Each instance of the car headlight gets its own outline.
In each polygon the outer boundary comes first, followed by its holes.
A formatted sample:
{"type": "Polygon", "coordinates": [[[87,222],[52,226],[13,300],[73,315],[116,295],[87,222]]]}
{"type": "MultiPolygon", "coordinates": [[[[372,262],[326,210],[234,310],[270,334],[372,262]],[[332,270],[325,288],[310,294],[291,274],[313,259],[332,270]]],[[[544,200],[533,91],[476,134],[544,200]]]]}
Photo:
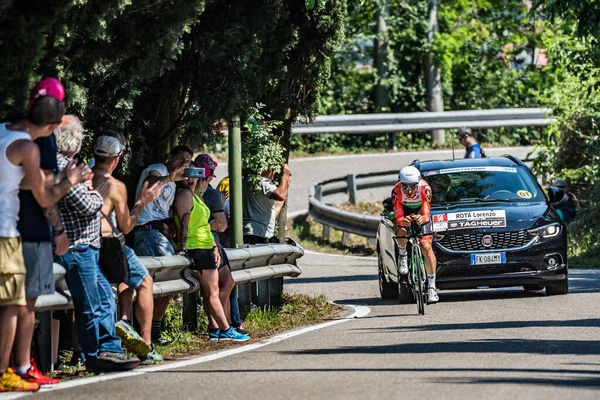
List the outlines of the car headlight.
{"type": "Polygon", "coordinates": [[[558,224],[550,224],[552,225],[547,225],[542,227],[533,229],[528,231],[531,235],[535,236],[539,236],[545,238],[551,238],[555,237],[559,235],[561,231],[561,226],[558,224]]]}

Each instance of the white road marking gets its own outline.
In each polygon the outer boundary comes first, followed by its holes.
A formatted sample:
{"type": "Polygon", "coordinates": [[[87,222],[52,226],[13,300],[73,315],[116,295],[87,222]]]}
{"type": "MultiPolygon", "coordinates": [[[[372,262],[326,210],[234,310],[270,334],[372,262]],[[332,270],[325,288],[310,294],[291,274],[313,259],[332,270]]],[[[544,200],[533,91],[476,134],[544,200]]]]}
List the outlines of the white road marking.
{"type": "MultiPolygon", "coordinates": [[[[87,378],[77,379],[59,384],[51,387],[43,387],[36,393],[46,393],[51,391],[62,390],[112,380],[138,376],[148,373],[157,372],[209,362],[256,349],[310,332],[332,326],[366,316],[370,313],[370,308],[365,306],[346,305],[354,308],[354,313],[349,316],[331,321],[308,327],[283,333],[260,342],[251,344],[236,348],[216,352],[208,355],[196,357],[153,367],[126,372],[118,372],[87,378]]],[[[0,400],[16,399],[29,395],[29,393],[1,393],[0,400]]]]}

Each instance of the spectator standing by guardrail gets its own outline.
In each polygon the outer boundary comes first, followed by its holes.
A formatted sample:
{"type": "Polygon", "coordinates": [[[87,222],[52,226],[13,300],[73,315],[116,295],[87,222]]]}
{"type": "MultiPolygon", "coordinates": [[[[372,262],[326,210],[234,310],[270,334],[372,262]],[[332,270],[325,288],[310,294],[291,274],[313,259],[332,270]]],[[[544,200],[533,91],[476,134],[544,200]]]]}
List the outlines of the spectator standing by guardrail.
{"type": "MultiPolygon", "coordinates": [[[[220,192],[216,189],[212,187],[210,183],[215,176],[214,172],[218,164],[207,154],[202,154],[196,157],[195,162],[198,167],[205,168],[210,172],[209,178],[209,184],[206,191],[203,195],[203,200],[209,208],[211,212],[211,217],[210,224],[213,235],[221,253],[221,264],[219,267],[219,276],[220,298],[229,324],[233,326],[238,332],[249,335],[243,328],[239,313],[239,306],[237,303],[237,294],[234,289],[235,283],[231,271],[229,260],[221,242],[219,234],[224,232],[227,228],[228,224],[228,218],[224,210],[223,198],[220,192]]],[[[216,324],[212,320],[213,324],[208,327],[216,331],[216,324]]]]}
{"type": "MultiPolygon", "coordinates": [[[[69,242],[64,231],[56,203],[46,208],[40,207],[31,190],[19,190],[20,211],[17,227],[21,235],[26,272],[25,292],[27,305],[19,310],[17,321],[17,328],[13,348],[15,368],[16,372],[24,379],[44,385],[60,383],[58,379],[48,378],[38,370],[35,362],[31,357],[31,347],[35,324],[35,304],[40,295],[54,294],[53,257],[53,241],[55,253],[62,254],[68,250],[69,242]]],[[[40,167],[44,172],[46,180],[55,181],[54,174],[58,171],[56,157],[56,146],[54,134],[38,138],[34,140],[39,149],[40,155],[40,167]]],[[[30,95],[30,100],[26,110],[29,111],[35,99],[41,96],[51,96],[62,102],[65,94],[63,85],[57,80],[53,78],[44,78],[36,84],[30,95]]],[[[11,118],[7,118],[8,122],[17,122],[26,118],[27,113],[11,118]]]]}
{"type": "MultiPolygon", "coordinates": [[[[209,208],[201,198],[208,186],[210,180],[206,178],[187,178],[185,187],[177,193],[175,204],[175,211],[181,226],[180,240],[182,244],[182,249],[186,251],[192,261],[191,269],[197,272],[197,276],[204,298],[203,305],[210,316],[214,319],[214,323],[218,328],[216,332],[210,332],[210,339],[214,341],[226,340],[245,341],[250,337],[238,332],[229,324],[220,298],[219,279],[218,267],[221,262],[221,253],[212,232],[209,221],[211,213],[209,208]]],[[[211,172],[203,168],[205,172],[203,176],[208,176],[211,172]]]]}
{"type": "MultiPolygon", "coordinates": [[[[18,188],[31,190],[36,201],[42,207],[50,207],[69,191],[71,186],[88,178],[90,172],[86,165],[75,169],[73,163],[67,164],[68,168],[58,185],[47,187],[45,176],[40,166],[40,148],[32,141],[38,138],[49,136],[60,123],[64,112],[64,106],[57,98],[50,96],[42,96],[34,100],[25,119],[17,122],[0,124],[0,154],[4,155],[0,160],[0,391],[34,391],[40,388],[40,382],[28,382],[40,376],[35,371],[31,371],[31,367],[20,376],[8,366],[18,324],[18,313],[27,305],[25,288],[26,284],[26,269],[20,235],[17,226],[19,207],[18,188]]],[[[54,381],[43,380],[43,384],[58,383],[54,381]]],[[[32,340],[29,336],[29,346],[32,340]]]]}
{"type": "Polygon", "coordinates": [[[291,170],[285,163],[278,187],[273,182],[275,173],[271,168],[260,173],[260,179],[255,186],[250,179],[244,179],[243,184],[243,219],[244,243],[250,244],[267,243],[274,235],[277,212],[277,202],[282,202],[286,201],[289,187],[291,183],[291,170]]]}
{"type": "MultiPolygon", "coordinates": [[[[93,185],[97,187],[104,184],[108,185],[104,198],[104,204],[102,208],[102,237],[108,237],[113,236],[113,227],[117,228],[122,234],[127,234],[133,229],[144,207],[156,199],[161,192],[163,186],[159,181],[150,187],[144,182],[134,207],[130,211],[127,204],[127,190],[125,184],[112,176],[120,161],[126,149],[126,139],[120,132],[109,131],[97,138],[94,148],[95,161],[93,185]],[[111,218],[111,223],[107,222],[106,217],[111,218]]],[[[125,246],[125,251],[130,274],[127,281],[118,285],[118,294],[120,314],[120,319],[116,324],[116,333],[121,338],[123,345],[128,351],[140,357],[142,364],[151,364],[164,361],[155,349],[151,339],[151,329],[154,304],[153,291],[153,280],[131,247],[125,246]],[[137,294],[135,315],[140,327],[141,335],[135,330],[130,321],[133,302],[134,290],[137,294]]]]}
{"type": "MultiPolygon", "coordinates": [[[[170,152],[165,163],[152,164],[142,172],[136,191],[137,198],[143,186],[146,181],[150,186],[157,182],[161,182],[163,186],[161,193],[153,202],[144,207],[134,229],[134,249],[136,254],[140,256],[154,256],[152,257],[175,255],[175,250],[172,243],[175,232],[174,225],[171,215],[171,208],[175,199],[176,187],[175,182],[183,179],[183,172],[189,165],[193,156],[193,152],[188,146],[176,146],[170,152]]],[[[152,324],[152,341],[164,343],[161,337],[161,326],[169,301],[169,297],[163,297],[155,300],[152,324]]]]}
{"type": "Polygon", "coordinates": [[[481,158],[486,156],[485,153],[473,135],[470,127],[461,127],[458,131],[458,139],[461,144],[466,148],[465,158],[481,158]]]}
{"type": "MultiPolygon", "coordinates": [[[[101,243],[101,228],[99,212],[103,204],[103,196],[99,191],[91,190],[85,182],[73,186],[65,197],[59,201],[59,208],[64,226],[71,245],[66,254],[57,257],[57,261],[66,268],[66,281],[70,291],[75,311],[75,321],[78,331],[78,340],[85,358],[86,367],[89,371],[108,370],[128,370],[137,367],[140,361],[137,357],[131,357],[124,354],[119,339],[116,335],[114,317],[116,306],[111,286],[99,265],[99,251],[101,243]]],[[[62,170],[70,168],[73,158],[80,150],[84,135],[84,130],[78,119],[72,116],[56,130],[58,167],[62,170]]]]}

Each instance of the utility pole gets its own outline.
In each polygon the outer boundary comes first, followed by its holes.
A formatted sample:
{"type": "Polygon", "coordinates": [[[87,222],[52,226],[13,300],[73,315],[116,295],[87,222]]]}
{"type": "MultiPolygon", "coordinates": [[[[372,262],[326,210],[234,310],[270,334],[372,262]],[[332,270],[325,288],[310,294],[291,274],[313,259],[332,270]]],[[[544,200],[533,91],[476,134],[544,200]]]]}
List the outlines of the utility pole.
{"type": "Polygon", "coordinates": [[[235,117],[229,122],[228,145],[229,158],[228,165],[230,192],[230,246],[234,248],[239,244],[243,244],[243,226],[242,203],[242,180],[241,157],[241,133],[239,117],[235,117]]]}
{"type": "MultiPolygon", "coordinates": [[[[429,52],[425,59],[425,70],[427,85],[427,109],[431,112],[440,112],[444,111],[441,76],[440,68],[434,64],[432,47],[434,38],[439,31],[437,18],[438,0],[428,0],[429,6],[429,29],[427,33],[427,39],[429,47],[429,52]]],[[[443,145],[445,142],[444,129],[432,130],[432,141],[434,145],[443,145]]]]}
{"type": "MultiPolygon", "coordinates": [[[[374,88],[373,97],[374,103],[378,112],[385,108],[389,108],[389,94],[386,86],[382,84],[382,80],[387,78],[389,74],[388,65],[388,30],[386,20],[387,15],[389,15],[389,0],[384,0],[379,8],[376,12],[375,17],[377,21],[375,28],[374,51],[374,66],[378,75],[378,81],[374,88]]],[[[397,151],[395,132],[387,133],[389,148],[397,151]]]]}

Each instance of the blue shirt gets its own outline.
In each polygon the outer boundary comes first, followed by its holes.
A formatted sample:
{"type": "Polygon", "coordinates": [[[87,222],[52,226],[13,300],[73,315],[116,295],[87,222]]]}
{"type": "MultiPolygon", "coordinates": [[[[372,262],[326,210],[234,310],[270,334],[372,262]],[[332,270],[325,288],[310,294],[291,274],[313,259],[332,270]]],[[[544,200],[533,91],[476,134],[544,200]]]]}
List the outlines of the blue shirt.
{"type": "Polygon", "coordinates": [[[471,146],[467,147],[466,151],[465,158],[482,158],[482,151],[481,147],[478,143],[471,146]]]}

